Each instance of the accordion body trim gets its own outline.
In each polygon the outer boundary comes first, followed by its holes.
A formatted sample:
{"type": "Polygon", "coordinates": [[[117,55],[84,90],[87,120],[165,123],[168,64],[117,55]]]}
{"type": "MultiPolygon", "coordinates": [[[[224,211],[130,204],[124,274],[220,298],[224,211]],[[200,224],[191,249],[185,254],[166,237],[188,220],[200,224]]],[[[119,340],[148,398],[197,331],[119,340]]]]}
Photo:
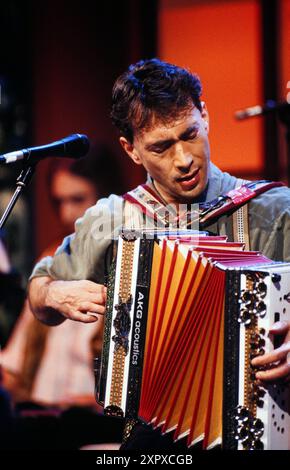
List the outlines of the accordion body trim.
{"type": "Polygon", "coordinates": [[[267,332],[274,321],[290,318],[289,290],[290,282],[290,264],[272,262],[257,253],[241,251],[241,247],[231,244],[222,252],[214,247],[214,239],[211,248],[200,248],[198,242],[171,239],[164,237],[152,239],[130,233],[119,237],[116,264],[113,268],[109,282],[103,350],[97,394],[98,401],[103,404],[106,414],[140,419],[165,433],[172,433],[173,440],[186,439],[188,448],[200,442],[205,450],[221,445],[223,449],[290,449],[289,389],[284,386],[271,386],[266,389],[257,385],[250,359],[274,348],[267,332]]]}

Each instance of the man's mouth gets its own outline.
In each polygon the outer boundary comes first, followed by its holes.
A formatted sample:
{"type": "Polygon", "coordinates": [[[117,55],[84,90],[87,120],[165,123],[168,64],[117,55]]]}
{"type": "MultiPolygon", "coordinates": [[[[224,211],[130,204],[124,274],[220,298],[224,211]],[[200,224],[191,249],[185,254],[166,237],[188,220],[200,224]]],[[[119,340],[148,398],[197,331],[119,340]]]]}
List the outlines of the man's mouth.
{"type": "Polygon", "coordinates": [[[177,179],[177,181],[181,186],[183,189],[187,190],[192,189],[196,186],[200,179],[200,169],[198,169],[189,175],[177,179]]]}

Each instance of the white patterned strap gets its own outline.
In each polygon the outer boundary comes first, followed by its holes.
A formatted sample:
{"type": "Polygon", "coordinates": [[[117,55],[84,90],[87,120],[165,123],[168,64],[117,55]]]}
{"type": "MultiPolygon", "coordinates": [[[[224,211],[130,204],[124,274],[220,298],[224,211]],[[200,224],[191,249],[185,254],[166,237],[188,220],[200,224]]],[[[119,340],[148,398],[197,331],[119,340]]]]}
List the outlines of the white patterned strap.
{"type": "MultiPolygon", "coordinates": [[[[249,224],[248,217],[248,204],[244,204],[244,205],[234,212],[232,217],[233,223],[233,237],[235,242],[245,243],[245,250],[250,250],[249,224]]],[[[236,184],[236,188],[240,187],[247,182],[246,180],[238,179],[236,184]]]]}

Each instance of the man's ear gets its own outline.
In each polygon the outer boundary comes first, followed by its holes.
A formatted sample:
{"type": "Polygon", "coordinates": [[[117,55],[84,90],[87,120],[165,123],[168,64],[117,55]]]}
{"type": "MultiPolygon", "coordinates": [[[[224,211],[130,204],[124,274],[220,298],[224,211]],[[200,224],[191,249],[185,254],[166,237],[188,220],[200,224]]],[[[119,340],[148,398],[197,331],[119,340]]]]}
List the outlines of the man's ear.
{"type": "Polygon", "coordinates": [[[209,116],[206,104],[204,101],[201,101],[201,105],[202,107],[201,112],[201,116],[205,124],[205,129],[207,132],[208,134],[209,130],[209,116]]]}
{"type": "Polygon", "coordinates": [[[135,148],[134,144],[127,140],[125,137],[121,136],[119,140],[120,143],[123,148],[128,155],[134,162],[134,163],[138,165],[142,165],[142,162],[136,149],[135,148]]]}

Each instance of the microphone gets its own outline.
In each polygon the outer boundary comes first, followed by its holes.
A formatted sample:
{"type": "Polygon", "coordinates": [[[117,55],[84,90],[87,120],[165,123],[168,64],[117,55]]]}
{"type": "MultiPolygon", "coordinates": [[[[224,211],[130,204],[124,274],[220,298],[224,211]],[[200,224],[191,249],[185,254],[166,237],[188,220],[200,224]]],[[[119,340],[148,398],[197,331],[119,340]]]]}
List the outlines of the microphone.
{"type": "Polygon", "coordinates": [[[32,164],[36,163],[44,158],[52,156],[73,158],[77,159],[86,155],[90,146],[88,136],[81,134],[73,134],[58,141],[53,142],[49,144],[15,151],[6,154],[0,155],[0,163],[7,164],[16,162],[19,160],[23,160],[28,161],[32,164]]]}
{"type": "Polygon", "coordinates": [[[287,101],[277,103],[277,102],[272,100],[268,100],[264,106],[258,105],[240,110],[236,112],[235,113],[235,118],[239,120],[241,120],[256,116],[267,114],[267,113],[275,111],[279,111],[283,109],[289,108],[289,112],[290,110],[290,103],[287,101]]]}

